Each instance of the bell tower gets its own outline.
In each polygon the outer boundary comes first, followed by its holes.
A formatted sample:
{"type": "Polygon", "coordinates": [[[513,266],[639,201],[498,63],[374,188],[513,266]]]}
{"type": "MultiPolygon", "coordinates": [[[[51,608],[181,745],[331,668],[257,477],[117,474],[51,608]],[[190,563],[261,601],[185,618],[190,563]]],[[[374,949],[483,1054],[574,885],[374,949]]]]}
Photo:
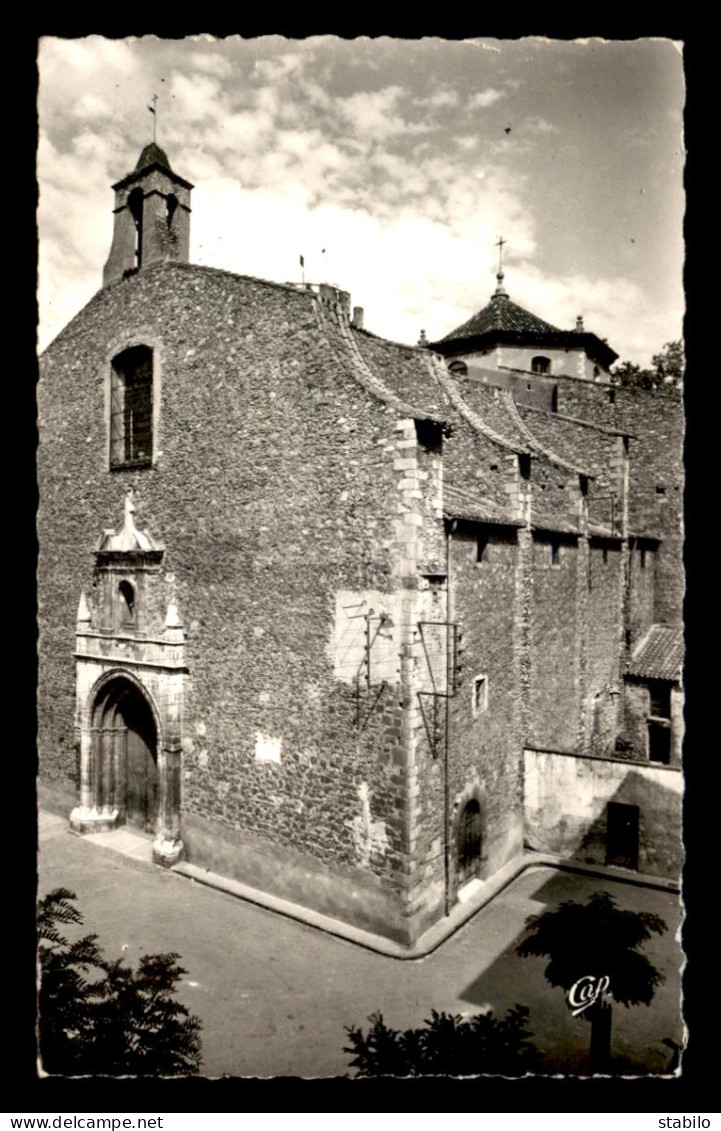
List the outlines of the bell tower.
{"type": "Polygon", "coordinates": [[[193,185],[172,171],[166,153],[153,141],[143,149],[134,171],[112,186],[115,194],[113,241],[103,275],[103,286],[121,279],[128,274],[161,262],[189,262],[190,195],[193,185]]]}

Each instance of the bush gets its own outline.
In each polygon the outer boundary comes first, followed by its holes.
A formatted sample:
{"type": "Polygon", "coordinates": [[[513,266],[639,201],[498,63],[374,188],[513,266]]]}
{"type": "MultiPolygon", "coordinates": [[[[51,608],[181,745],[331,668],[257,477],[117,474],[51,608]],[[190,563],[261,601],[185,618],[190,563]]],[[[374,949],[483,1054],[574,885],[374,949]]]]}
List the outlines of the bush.
{"type": "Polygon", "coordinates": [[[428,1075],[467,1076],[483,1074],[517,1076],[538,1070],[537,1052],[530,1043],[531,1033],[527,1030],[528,1008],[518,1004],[502,1018],[496,1018],[492,1013],[475,1015],[469,1019],[433,1010],[423,1028],[398,1031],[386,1026],[380,1013],[372,1014],[368,1019],[371,1024],[367,1034],[355,1026],[345,1028],[351,1042],[343,1051],[353,1055],[350,1066],[356,1068],[358,1076],[413,1076],[428,1075]]]}
{"type": "Polygon", "coordinates": [[[39,1047],[43,1069],[50,1074],[75,1075],[186,1075],[198,1071],[201,1055],[200,1021],[172,996],[184,972],[175,953],[143,956],[136,973],[120,961],[107,960],[98,946],[96,935],[87,935],[71,944],[58,929],[61,924],[82,925],[82,916],[74,905],[76,895],[61,887],[48,894],[39,904],[38,921],[40,978],[39,1001],[39,1047]]]}

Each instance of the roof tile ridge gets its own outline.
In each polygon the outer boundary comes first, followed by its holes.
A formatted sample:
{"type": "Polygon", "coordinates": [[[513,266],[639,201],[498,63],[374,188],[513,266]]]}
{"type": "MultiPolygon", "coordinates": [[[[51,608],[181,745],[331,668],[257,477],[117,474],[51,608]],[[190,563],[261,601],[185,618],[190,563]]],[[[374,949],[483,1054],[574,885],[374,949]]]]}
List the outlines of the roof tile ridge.
{"type": "Polygon", "coordinates": [[[571,463],[538,441],[521,417],[512,394],[510,390],[499,388],[500,399],[505,401],[511,415],[532,448],[551,462],[551,463],[575,474],[583,475],[589,478],[597,478],[596,472],[584,467],[571,463]]]}
{"type": "Polygon", "coordinates": [[[488,499],[479,488],[476,492],[460,486],[452,478],[444,479],[443,488],[445,497],[446,492],[454,494],[464,500],[490,510],[494,509],[499,510],[503,509],[501,506],[488,499]]]}
{"type": "Polygon", "coordinates": [[[458,390],[446,368],[445,362],[441,355],[428,352],[428,365],[431,375],[439,384],[448,397],[453,408],[478,432],[505,449],[522,454],[530,454],[528,448],[521,447],[507,440],[488,426],[482,419],[465,401],[458,390]]]}
{"type": "Polygon", "coordinates": [[[343,313],[326,305],[316,296],[316,308],[319,324],[335,353],[341,358],[343,351],[338,348],[337,339],[341,340],[345,349],[349,372],[358,383],[378,399],[407,416],[415,418],[427,418],[427,412],[418,410],[401,399],[373,372],[363,357],[359,349],[343,313]],[[332,327],[330,336],[326,331],[332,327]]]}
{"type": "Polygon", "coordinates": [[[635,434],[586,420],[563,413],[553,412],[535,405],[523,404],[522,408],[526,411],[545,416],[553,420],[588,428],[600,433],[618,437],[627,436],[632,439],[639,439],[635,434]]]}
{"type": "Polygon", "coordinates": [[[657,626],[653,623],[647,630],[643,636],[638,640],[629,657],[629,663],[639,656],[642,650],[650,640],[654,629],[657,626]]]}

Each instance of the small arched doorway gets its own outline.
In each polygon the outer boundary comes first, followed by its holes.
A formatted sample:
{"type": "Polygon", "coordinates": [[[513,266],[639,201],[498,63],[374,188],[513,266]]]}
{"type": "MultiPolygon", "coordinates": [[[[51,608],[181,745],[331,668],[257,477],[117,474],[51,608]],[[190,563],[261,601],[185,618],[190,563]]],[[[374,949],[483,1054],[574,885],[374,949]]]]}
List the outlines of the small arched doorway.
{"type": "Polygon", "coordinates": [[[94,706],[91,733],[94,756],[92,760],[97,776],[96,795],[100,806],[117,809],[121,819],[148,832],[155,832],[158,809],[157,729],[150,705],[138,688],[128,680],[119,677],[103,688],[94,706]]]}
{"type": "Polygon", "coordinates": [[[479,801],[475,798],[471,798],[466,804],[460,815],[458,825],[458,883],[461,885],[479,875],[482,855],[482,817],[479,801]]]}

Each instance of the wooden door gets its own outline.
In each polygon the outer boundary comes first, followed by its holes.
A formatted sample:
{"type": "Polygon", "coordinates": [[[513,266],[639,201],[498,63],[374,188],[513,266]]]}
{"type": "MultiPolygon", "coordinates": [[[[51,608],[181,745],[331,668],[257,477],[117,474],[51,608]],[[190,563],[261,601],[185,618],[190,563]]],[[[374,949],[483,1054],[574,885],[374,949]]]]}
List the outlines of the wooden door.
{"type": "Polygon", "coordinates": [[[606,863],[631,869],[638,870],[639,814],[639,808],[636,806],[610,802],[607,808],[607,848],[606,863]]]}
{"type": "Polygon", "coordinates": [[[458,883],[463,883],[477,875],[480,869],[482,837],[481,816],[480,807],[477,800],[471,799],[465,807],[460,817],[458,833],[458,883]]]}
{"type": "Polygon", "coordinates": [[[126,730],[125,774],[125,813],[127,822],[149,832],[154,832],[157,812],[157,766],[155,725],[148,705],[138,692],[134,691],[123,698],[120,704],[120,710],[126,730]]]}

